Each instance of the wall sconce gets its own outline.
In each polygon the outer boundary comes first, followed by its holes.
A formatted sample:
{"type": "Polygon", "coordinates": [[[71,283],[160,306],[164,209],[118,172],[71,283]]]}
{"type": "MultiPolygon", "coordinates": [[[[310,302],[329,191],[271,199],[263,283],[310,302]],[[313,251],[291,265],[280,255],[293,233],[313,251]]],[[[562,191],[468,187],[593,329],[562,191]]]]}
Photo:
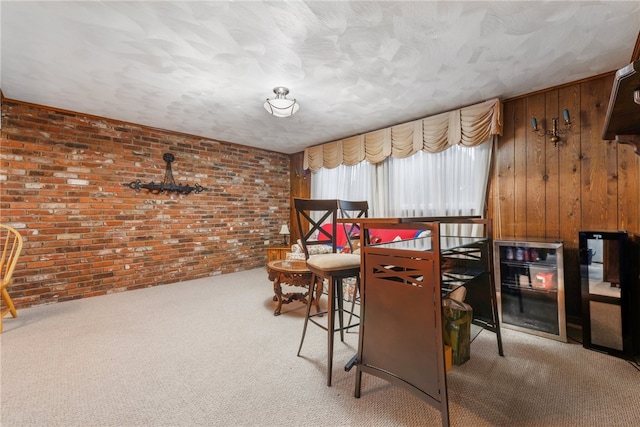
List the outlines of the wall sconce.
{"type": "Polygon", "coordinates": [[[165,153],[162,158],[166,163],[165,176],[162,183],[156,183],[152,181],[146,184],[142,183],[139,179],[128,183],[124,183],[121,185],[126,186],[139,192],[141,188],[147,189],[153,194],[158,194],[166,192],[175,192],[179,194],[189,194],[192,192],[199,193],[208,189],[196,184],[192,186],[180,184],[176,184],[172,172],[171,164],[175,159],[174,155],[170,153],[165,153]]]}
{"type": "Polygon", "coordinates": [[[538,128],[538,124],[537,120],[534,115],[531,120],[532,126],[532,131],[537,133],[540,136],[550,135],[550,141],[554,144],[554,148],[560,140],[559,135],[565,133],[569,131],[571,127],[570,115],[568,109],[563,109],[563,115],[565,127],[562,129],[558,129],[558,118],[552,118],[552,130],[543,130],[538,128]]]}
{"type": "Polygon", "coordinates": [[[283,243],[286,247],[287,243],[287,237],[290,233],[289,229],[287,224],[286,223],[281,226],[281,227],[279,234],[283,235],[283,243]]]}
{"type": "Polygon", "coordinates": [[[300,171],[299,169],[295,168],[294,171],[296,178],[298,179],[302,178],[303,180],[307,180],[306,179],[309,174],[309,170],[307,169],[303,169],[300,171]]]}

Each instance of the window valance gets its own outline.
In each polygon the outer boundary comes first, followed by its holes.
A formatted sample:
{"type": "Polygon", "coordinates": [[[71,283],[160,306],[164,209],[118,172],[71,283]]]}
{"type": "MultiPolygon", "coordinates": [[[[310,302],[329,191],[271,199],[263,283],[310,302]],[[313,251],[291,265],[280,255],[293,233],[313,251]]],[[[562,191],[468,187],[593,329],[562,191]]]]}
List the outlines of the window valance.
{"type": "Polygon", "coordinates": [[[340,165],[355,165],[365,160],[371,163],[378,163],[390,156],[398,158],[408,157],[421,150],[434,153],[442,151],[456,144],[471,146],[479,145],[494,135],[502,135],[501,102],[497,98],[478,104],[413,121],[305,149],[303,168],[315,171],[323,167],[334,168],[340,165]]]}

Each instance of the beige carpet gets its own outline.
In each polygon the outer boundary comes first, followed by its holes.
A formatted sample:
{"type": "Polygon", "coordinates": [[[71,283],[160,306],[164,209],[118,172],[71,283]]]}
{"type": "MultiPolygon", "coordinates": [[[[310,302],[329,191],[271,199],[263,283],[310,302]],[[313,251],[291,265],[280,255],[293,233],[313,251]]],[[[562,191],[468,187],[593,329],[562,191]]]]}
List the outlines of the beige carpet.
{"type": "MultiPolygon", "coordinates": [[[[0,397],[2,427],[29,426],[440,426],[439,413],[413,395],[374,377],[364,374],[362,398],[353,398],[355,369],[345,373],[343,366],[357,349],[357,333],[347,334],[346,344],[337,344],[332,387],[325,386],[326,332],[310,324],[301,357],[296,357],[302,326],[303,306],[299,303],[285,304],[282,316],[273,317],[272,287],[263,269],[21,310],[17,319],[5,318],[4,332],[0,337],[1,384],[0,397]]],[[[505,357],[498,357],[495,335],[483,330],[471,344],[471,360],[448,374],[451,425],[458,426],[640,426],[640,370],[629,362],[582,348],[577,342],[567,344],[503,329],[505,357]]]]}

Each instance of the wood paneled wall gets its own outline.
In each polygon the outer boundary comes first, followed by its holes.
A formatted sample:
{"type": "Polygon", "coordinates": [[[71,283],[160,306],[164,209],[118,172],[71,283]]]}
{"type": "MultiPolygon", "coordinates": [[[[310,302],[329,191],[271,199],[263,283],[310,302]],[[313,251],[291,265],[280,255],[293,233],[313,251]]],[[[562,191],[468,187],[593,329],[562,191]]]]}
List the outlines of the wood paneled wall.
{"type": "MultiPolygon", "coordinates": [[[[612,74],[504,101],[504,131],[494,151],[493,170],[490,181],[488,214],[494,221],[494,238],[500,238],[561,240],[564,244],[566,311],[570,321],[579,322],[581,314],[580,283],[578,253],[578,231],[583,230],[625,230],[640,234],[640,156],[634,154],[631,146],[600,139],[613,81],[612,74]],[[559,118],[559,128],[564,129],[562,112],[566,107],[570,113],[572,125],[555,147],[546,134],[532,132],[531,118],[535,115],[540,129],[550,129],[552,118],[559,118]]],[[[309,197],[311,176],[301,176],[302,152],[291,156],[291,197],[309,197]]],[[[291,211],[292,239],[297,238],[296,223],[291,211]]]]}
{"type": "MultiPolygon", "coordinates": [[[[583,230],[625,230],[640,234],[640,156],[634,154],[631,146],[601,139],[613,78],[611,74],[505,101],[503,114],[504,126],[503,136],[499,138],[494,154],[492,175],[490,180],[488,214],[494,221],[494,238],[534,239],[539,238],[558,240],[564,242],[564,256],[566,313],[570,321],[580,322],[581,308],[578,251],[578,231],[583,230]],[[559,128],[564,129],[562,112],[566,107],[570,113],[572,125],[555,146],[546,135],[532,131],[531,117],[536,116],[540,129],[551,129],[551,118],[559,118],[559,128]]],[[[300,176],[302,168],[302,152],[291,156],[291,197],[309,197],[311,176],[300,176]]],[[[294,234],[296,225],[292,209],[291,225],[294,234]]]]}
{"type": "Polygon", "coordinates": [[[293,242],[300,238],[297,226],[297,222],[293,202],[293,197],[309,198],[311,191],[311,172],[303,169],[304,152],[300,152],[290,156],[290,181],[291,185],[290,216],[290,227],[291,237],[290,241],[293,242]]]}
{"type": "Polygon", "coordinates": [[[499,139],[494,155],[493,172],[490,185],[489,215],[494,219],[494,237],[523,239],[538,238],[558,239],[565,243],[565,283],[567,316],[575,320],[580,317],[580,286],[578,252],[578,231],[583,230],[625,230],[638,233],[640,229],[640,156],[634,154],[630,146],[602,140],[601,135],[613,81],[613,74],[504,102],[504,134],[499,139]],[[562,135],[556,148],[548,137],[532,131],[531,117],[536,116],[540,129],[550,129],[552,117],[559,118],[559,129],[563,128],[562,111],[566,107],[570,112],[572,125],[570,131],[562,135]]]}

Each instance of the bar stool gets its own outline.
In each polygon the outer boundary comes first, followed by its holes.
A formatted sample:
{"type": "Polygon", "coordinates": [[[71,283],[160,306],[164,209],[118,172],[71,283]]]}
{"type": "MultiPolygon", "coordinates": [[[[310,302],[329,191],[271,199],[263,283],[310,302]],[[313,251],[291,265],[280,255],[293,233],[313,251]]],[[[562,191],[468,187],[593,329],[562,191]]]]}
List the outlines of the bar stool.
{"type": "Polygon", "coordinates": [[[327,386],[331,386],[333,354],[334,333],[339,330],[341,341],[344,341],[344,330],[360,324],[344,326],[343,314],[344,310],[342,280],[348,278],[355,277],[359,284],[360,262],[360,254],[337,253],[336,236],[339,203],[337,199],[306,199],[294,198],[294,203],[301,243],[306,259],[308,269],[312,272],[312,276],[309,287],[309,298],[298,355],[301,351],[309,321],[328,332],[327,386]],[[328,305],[327,310],[311,314],[311,300],[314,294],[317,300],[321,297],[325,279],[328,284],[328,305]],[[315,318],[328,314],[327,326],[320,323],[315,318]],[[319,253],[317,249],[322,247],[330,253],[319,253]],[[338,313],[339,327],[335,327],[336,312],[338,313]],[[308,231],[304,231],[305,224],[309,224],[308,231]],[[328,223],[332,226],[321,227],[328,223]]]}

